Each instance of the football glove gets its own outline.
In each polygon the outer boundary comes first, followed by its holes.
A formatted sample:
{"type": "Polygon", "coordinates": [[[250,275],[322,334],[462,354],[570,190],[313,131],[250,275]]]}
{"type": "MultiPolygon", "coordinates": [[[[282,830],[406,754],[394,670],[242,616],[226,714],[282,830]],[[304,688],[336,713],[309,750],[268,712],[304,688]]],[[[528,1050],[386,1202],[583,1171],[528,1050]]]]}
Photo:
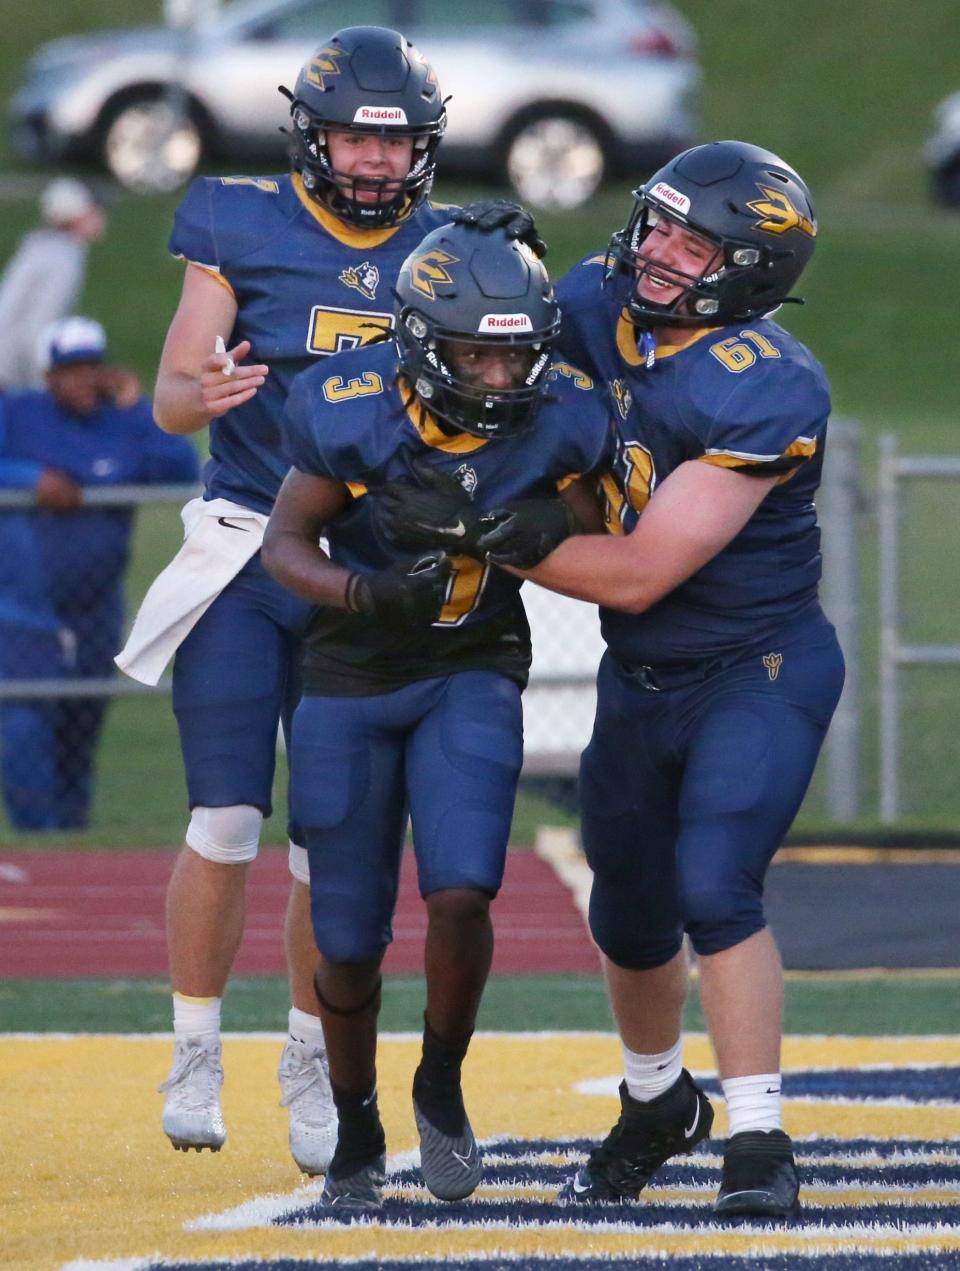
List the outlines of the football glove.
{"type": "Polygon", "coordinates": [[[572,510],[559,497],[525,500],[509,503],[489,515],[497,521],[480,535],[477,546],[486,560],[494,564],[507,565],[522,569],[533,569],[564,540],[577,530],[578,524],[572,510]]]}
{"type": "Polygon", "coordinates": [[[353,573],[348,580],[345,599],[347,608],[350,612],[374,618],[377,622],[404,627],[416,627],[429,625],[436,621],[446,600],[447,586],[452,570],[450,559],[441,553],[433,553],[414,560],[397,562],[378,572],[369,574],[353,573]]]}
{"type": "Polygon", "coordinates": [[[455,555],[482,556],[477,545],[482,534],[494,528],[497,520],[472,503],[468,494],[457,479],[424,463],[413,462],[412,468],[417,484],[407,480],[394,481],[384,487],[377,500],[377,513],[380,529],[386,539],[405,550],[414,551],[441,548],[455,555]]]}
{"type": "Polygon", "coordinates": [[[538,234],[533,216],[518,203],[502,199],[487,199],[468,203],[451,214],[451,221],[473,227],[487,233],[501,228],[508,239],[518,240],[526,245],[539,260],[547,254],[547,245],[538,234]]]}

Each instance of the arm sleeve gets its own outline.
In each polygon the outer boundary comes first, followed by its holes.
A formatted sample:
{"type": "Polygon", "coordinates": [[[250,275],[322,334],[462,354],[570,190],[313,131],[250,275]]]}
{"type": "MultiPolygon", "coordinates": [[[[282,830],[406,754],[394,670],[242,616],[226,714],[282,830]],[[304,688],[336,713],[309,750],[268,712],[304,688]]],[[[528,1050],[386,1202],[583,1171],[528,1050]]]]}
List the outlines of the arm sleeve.
{"type": "Polygon", "coordinates": [[[8,452],[7,419],[8,404],[4,396],[0,394],[0,489],[34,489],[44,466],[37,462],[12,456],[8,452]]]}
{"type": "Polygon", "coordinates": [[[700,461],[756,476],[788,475],[816,454],[821,444],[830,409],[829,396],[824,385],[803,366],[787,365],[772,369],[762,378],[745,378],[736,385],[707,421],[703,434],[704,451],[700,461]]]}
{"type": "Polygon", "coordinates": [[[214,199],[214,180],[202,177],[194,179],[176,212],[169,242],[169,250],[175,257],[186,260],[218,273],[222,263],[221,246],[217,230],[214,199]]]}

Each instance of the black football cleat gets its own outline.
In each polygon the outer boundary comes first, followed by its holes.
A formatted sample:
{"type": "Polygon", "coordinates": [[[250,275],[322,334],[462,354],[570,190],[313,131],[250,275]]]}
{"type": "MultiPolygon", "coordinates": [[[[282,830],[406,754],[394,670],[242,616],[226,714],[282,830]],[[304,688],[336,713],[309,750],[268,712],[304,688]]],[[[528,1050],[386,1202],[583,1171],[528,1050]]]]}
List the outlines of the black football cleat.
{"type": "Polygon", "coordinates": [[[635,1199],[660,1166],[675,1155],[689,1153],[709,1134],[713,1121],[713,1109],[708,1099],[685,1069],[672,1087],[647,1103],[631,1098],[623,1081],[619,1088],[622,1110],[619,1120],[601,1144],[591,1152],[587,1162],[562,1188],[558,1198],[564,1202],[589,1203],[597,1201],[616,1202],[635,1199]]]}
{"type": "Polygon", "coordinates": [[[742,1217],[791,1218],[799,1212],[799,1174],[794,1160],[791,1138],[781,1130],[740,1132],[730,1139],[724,1153],[720,1190],[714,1205],[714,1213],[720,1217],[742,1217]]]}

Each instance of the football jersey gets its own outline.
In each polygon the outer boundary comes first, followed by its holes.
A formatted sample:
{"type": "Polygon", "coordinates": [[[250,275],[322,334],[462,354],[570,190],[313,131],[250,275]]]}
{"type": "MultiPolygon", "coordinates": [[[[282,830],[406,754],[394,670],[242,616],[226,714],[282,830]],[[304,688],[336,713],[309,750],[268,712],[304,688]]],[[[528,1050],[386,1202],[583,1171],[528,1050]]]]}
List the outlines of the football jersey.
{"type": "MultiPolygon", "coordinates": [[[[354,497],[346,510],[325,529],[333,561],[351,570],[371,573],[412,555],[381,537],[375,512],[377,490],[387,482],[411,475],[413,461],[423,461],[454,476],[478,504],[488,509],[525,497],[551,497],[576,477],[606,470],[612,433],[605,395],[586,374],[556,359],[547,372],[550,386],[531,427],[516,436],[485,439],[459,432],[449,435],[425,412],[398,375],[396,343],[389,341],[315,366],[296,379],[287,402],[285,434],[288,460],[300,471],[346,483],[354,497]]],[[[469,557],[455,557],[447,602],[433,627],[405,630],[388,629],[369,618],[332,608],[319,608],[307,635],[304,663],[305,691],[340,694],[384,692],[410,681],[466,670],[500,670],[525,685],[530,659],[529,631],[519,595],[520,579],[469,557]]]]}
{"type": "Polygon", "coordinates": [[[446,207],[424,203],[399,225],[374,231],[349,226],[311,199],[296,176],[199,178],[193,181],[177,211],[170,240],[171,253],[209,271],[234,295],[239,309],[233,332],[222,332],[228,348],[244,339],[252,342],[247,361],[266,363],[269,373],[253,398],[210,422],[210,459],[204,471],[205,498],[225,497],[260,512],[269,512],[287,467],[281,455],[281,416],[292,379],[315,361],[365,343],[392,326],[392,288],[403,261],[426,234],[449,219],[446,207]]]}
{"type": "Polygon", "coordinates": [[[636,615],[601,607],[602,634],[613,653],[624,662],[652,666],[701,661],[765,642],[767,635],[817,608],[817,587],[821,572],[820,544],[814,499],[821,473],[830,401],[825,373],[807,349],[778,324],[765,317],[720,327],[691,329],[683,345],[657,347],[652,367],[638,345],[636,329],[602,287],[603,257],[589,257],[569,271],[556,290],[563,311],[562,352],[608,386],[618,437],[613,473],[604,481],[606,525],[609,533],[630,533],[655,487],[683,462],[698,461],[758,476],[781,476],[743,529],[713,559],[647,611],[636,615]]]}

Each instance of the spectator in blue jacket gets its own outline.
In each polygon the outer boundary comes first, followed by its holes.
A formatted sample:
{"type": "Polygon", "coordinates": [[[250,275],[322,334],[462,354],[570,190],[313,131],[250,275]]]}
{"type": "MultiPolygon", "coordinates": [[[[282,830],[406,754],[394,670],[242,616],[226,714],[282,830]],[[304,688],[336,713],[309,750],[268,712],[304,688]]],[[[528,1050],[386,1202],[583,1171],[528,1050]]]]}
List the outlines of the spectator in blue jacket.
{"type": "MultiPolygon", "coordinates": [[[[33,490],[37,508],[0,510],[0,680],[107,677],[114,672],[112,658],[120,643],[133,507],[84,507],[85,489],[115,485],[195,481],[199,462],[190,442],[156,429],[149,400],[130,393],[130,376],[112,374],[104,364],[107,342],[101,324],[83,317],[70,317],[53,324],[42,338],[46,388],[0,396],[0,488],[33,490]]],[[[84,828],[89,818],[94,755],[106,708],[104,697],[40,698],[0,702],[0,778],[9,821],[20,830],[84,828]]]]}

